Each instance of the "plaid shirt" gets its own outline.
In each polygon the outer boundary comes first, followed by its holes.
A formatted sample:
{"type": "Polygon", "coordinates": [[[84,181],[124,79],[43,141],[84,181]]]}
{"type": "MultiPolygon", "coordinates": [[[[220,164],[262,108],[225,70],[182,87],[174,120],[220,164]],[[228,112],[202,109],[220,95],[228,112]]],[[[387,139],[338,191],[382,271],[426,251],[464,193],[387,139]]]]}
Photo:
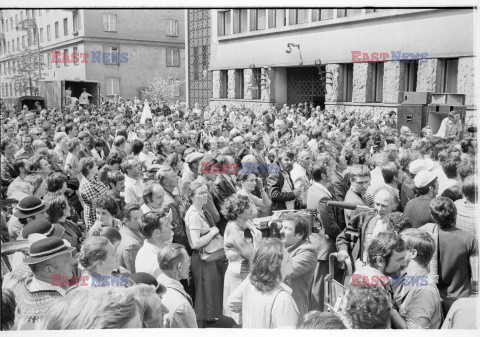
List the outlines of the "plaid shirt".
{"type": "Polygon", "coordinates": [[[85,177],[82,180],[80,186],[80,195],[84,203],[84,219],[87,229],[87,230],[91,228],[96,220],[96,216],[93,208],[93,204],[96,198],[109,192],[108,188],[104,184],[99,181],[97,175],[93,180],[91,180],[85,177]]]}

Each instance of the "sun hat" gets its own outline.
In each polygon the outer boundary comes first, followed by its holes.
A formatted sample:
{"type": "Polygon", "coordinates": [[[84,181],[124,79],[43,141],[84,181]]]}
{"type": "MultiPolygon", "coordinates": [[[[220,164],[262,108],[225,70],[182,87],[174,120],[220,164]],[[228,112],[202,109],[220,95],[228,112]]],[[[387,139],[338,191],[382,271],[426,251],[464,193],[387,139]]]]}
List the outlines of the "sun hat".
{"type": "Polygon", "coordinates": [[[28,256],[22,261],[27,264],[36,264],[53,258],[60,255],[71,252],[76,249],[68,246],[61,238],[57,237],[47,237],[31,244],[28,256]]]}
{"type": "Polygon", "coordinates": [[[44,212],[48,208],[43,202],[43,201],[36,197],[32,196],[29,196],[24,198],[17,204],[16,211],[13,215],[19,219],[23,218],[27,218],[32,216],[44,212]]]}

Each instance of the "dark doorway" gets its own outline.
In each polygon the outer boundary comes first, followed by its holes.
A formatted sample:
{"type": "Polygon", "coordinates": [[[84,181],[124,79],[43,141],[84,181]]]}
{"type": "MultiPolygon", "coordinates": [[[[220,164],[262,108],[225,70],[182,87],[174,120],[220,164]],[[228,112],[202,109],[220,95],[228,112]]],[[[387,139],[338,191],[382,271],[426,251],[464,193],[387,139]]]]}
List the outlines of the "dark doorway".
{"type": "Polygon", "coordinates": [[[296,67],[292,68],[287,68],[287,104],[309,103],[313,103],[316,105],[320,105],[323,110],[325,106],[325,101],[324,88],[317,67],[296,67]]]}

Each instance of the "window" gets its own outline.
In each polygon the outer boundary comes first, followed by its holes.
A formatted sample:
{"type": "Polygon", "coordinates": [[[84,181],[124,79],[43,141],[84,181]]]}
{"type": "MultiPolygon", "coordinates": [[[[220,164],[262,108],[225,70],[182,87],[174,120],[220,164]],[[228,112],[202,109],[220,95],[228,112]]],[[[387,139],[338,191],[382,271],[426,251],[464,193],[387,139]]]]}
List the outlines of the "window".
{"type": "Polygon", "coordinates": [[[73,52],[72,56],[75,56],[76,54],[76,58],[74,58],[74,65],[78,65],[79,63],[78,47],[73,47],[73,52]]]}
{"type": "Polygon", "coordinates": [[[68,54],[68,49],[64,49],[63,51],[64,65],[65,67],[68,66],[69,55],[68,54]]]}
{"type": "Polygon", "coordinates": [[[268,23],[268,27],[270,28],[281,27],[286,26],[286,9],[271,9],[270,11],[269,9],[268,23]]]}
{"type": "Polygon", "coordinates": [[[347,64],[343,65],[343,70],[344,98],[343,98],[345,102],[351,102],[352,100],[353,84],[353,73],[354,65],[352,64],[347,64]]]}
{"type": "Polygon", "coordinates": [[[252,99],[261,99],[261,68],[254,68],[252,70],[251,87],[252,99]]]}
{"type": "Polygon", "coordinates": [[[21,50],[20,49],[20,39],[21,38],[17,37],[17,45],[16,43],[17,47],[17,51],[21,50]]]}
{"type": "MultiPolygon", "coordinates": [[[[23,11],[20,11],[20,21],[24,21],[23,15],[23,11]]],[[[26,12],[28,20],[29,18],[30,20],[30,10],[27,9],[26,12]]]]}
{"type": "Polygon", "coordinates": [[[7,44],[7,52],[10,53],[10,41],[8,41],[7,44]]]}
{"type": "MultiPolygon", "coordinates": [[[[55,61],[56,67],[56,68],[60,68],[60,62],[58,62],[58,59],[56,63],[55,61]]],[[[52,54],[52,56],[53,56],[53,55],[52,54]]]]}
{"type": "Polygon", "coordinates": [[[106,78],[106,95],[109,96],[120,95],[120,86],[119,88],[120,82],[120,78],[106,78]]]}
{"type": "Polygon", "coordinates": [[[304,23],[308,22],[308,9],[290,9],[289,12],[289,25],[301,24],[304,23]]]}
{"type": "Polygon", "coordinates": [[[115,14],[103,14],[103,23],[104,31],[109,31],[116,32],[117,30],[117,15],[115,14]]]}
{"type": "Polygon", "coordinates": [[[38,42],[37,39],[37,29],[35,28],[31,31],[32,33],[35,46],[38,42]]]}
{"type": "Polygon", "coordinates": [[[45,66],[44,57],[46,55],[42,54],[40,56],[40,61],[41,69],[43,70],[45,66]]]}
{"type": "Polygon", "coordinates": [[[50,69],[52,68],[51,59],[51,53],[47,53],[46,56],[47,63],[47,67],[50,69]]]}
{"type": "Polygon", "coordinates": [[[367,15],[368,13],[372,13],[375,12],[375,9],[371,8],[367,8],[366,11],[367,15]]]}
{"type": "Polygon", "coordinates": [[[32,9],[32,18],[35,19],[36,15],[36,11],[41,11],[39,10],[32,9]]]}
{"type": "Polygon", "coordinates": [[[371,97],[371,101],[374,102],[380,102],[380,104],[383,100],[383,81],[384,67],[384,63],[374,63],[369,65],[371,67],[372,71],[372,80],[371,97]]]}
{"type": "Polygon", "coordinates": [[[13,19],[14,18],[10,17],[10,24],[11,28],[10,26],[11,30],[13,30],[13,19]]]}
{"type": "Polygon", "coordinates": [[[25,48],[26,47],[25,42],[25,36],[22,36],[22,48],[25,48]]]}
{"type": "Polygon", "coordinates": [[[414,62],[406,63],[402,63],[404,74],[404,82],[403,91],[407,91],[412,92],[416,91],[417,74],[418,70],[418,61],[412,61],[414,62]]]}
{"type": "Polygon", "coordinates": [[[78,32],[81,28],[81,19],[79,11],[78,10],[73,12],[73,32],[74,34],[78,32]]]}
{"type": "Polygon", "coordinates": [[[344,9],[337,9],[337,18],[345,17],[346,15],[346,11],[348,10],[344,9]]]}
{"type": "Polygon", "coordinates": [[[321,21],[331,19],[333,19],[334,14],[334,10],[332,9],[313,9],[312,12],[312,21],[321,21]]]}
{"type": "Polygon", "coordinates": [[[169,36],[178,36],[178,21],[176,20],[167,20],[166,23],[167,27],[166,28],[166,35],[169,36]]]}
{"type": "Polygon", "coordinates": [[[443,59],[441,63],[441,87],[440,89],[442,93],[457,93],[457,88],[458,66],[458,58],[453,59],[443,59]]]}
{"type": "MultiPolygon", "coordinates": [[[[15,24],[18,24],[18,14],[16,14],[15,17],[15,24]]],[[[13,28],[12,27],[12,29],[13,29],[13,28]]]]}
{"type": "Polygon", "coordinates": [[[178,50],[168,50],[167,48],[166,53],[166,66],[169,67],[179,67],[180,65],[180,51],[178,50]]]}
{"type": "Polygon", "coordinates": [[[266,9],[254,9],[250,10],[250,29],[251,31],[260,30],[264,30],[266,27],[266,9]]]}
{"type": "Polygon", "coordinates": [[[231,31],[231,10],[226,10],[228,11],[224,11],[218,12],[218,36],[221,36],[230,35],[231,31]]]}
{"type": "MultiPolygon", "coordinates": [[[[118,46],[106,45],[105,44],[103,52],[109,56],[105,56],[105,60],[104,64],[119,64],[119,48],[118,46]]],[[[103,63],[103,58],[102,61],[103,63]]]]}
{"type": "Polygon", "coordinates": [[[44,32],[43,28],[40,28],[40,42],[44,42],[44,32]]]}
{"type": "Polygon", "coordinates": [[[238,99],[243,99],[244,97],[244,73],[243,69],[236,69],[235,72],[234,77],[235,75],[235,98],[238,99]]]}
{"type": "Polygon", "coordinates": [[[50,25],[47,25],[47,40],[50,41],[51,39],[51,29],[50,25]]]}
{"type": "Polygon", "coordinates": [[[68,34],[68,18],[66,18],[63,20],[63,24],[64,36],[67,36],[68,34]]]}
{"type": "Polygon", "coordinates": [[[242,33],[247,31],[247,16],[248,10],[246,9],[238,9],[233,11],[233,32],[234,34],[238,33],[242,33]]]}
{"type": "Polygon", "coordinates": [[[228,71],[226,70],[220,70],[220,90],[219,97],[222,98],[227,98],[228,92],[228,71]]]}
{"type": "Polygon", "coordinates": [[[39,9],[38,12],[38,16],[42,16],[42,9],[39,9]]]}
{"type": "Polygon", "coordinates": [[[58,39],[59,37],[59,22],[57,22],[59,21],[55,22],[55,38],[58,39]]]}

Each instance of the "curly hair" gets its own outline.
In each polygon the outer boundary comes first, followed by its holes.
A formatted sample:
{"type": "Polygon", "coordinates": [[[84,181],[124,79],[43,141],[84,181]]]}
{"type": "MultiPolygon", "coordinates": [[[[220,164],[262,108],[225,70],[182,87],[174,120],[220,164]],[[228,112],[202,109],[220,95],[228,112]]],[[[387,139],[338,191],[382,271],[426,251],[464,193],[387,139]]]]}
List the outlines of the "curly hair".
{"type": "Polygon", "coordinates": [[[94,268],[98,261],[104,261],[107,256],[107,252],[106,247],[109,241],[107,237],[103,236],[94,235],[87,238],[84,242],[82,246],[78,255],[78,260],[81,266],[86,269],[90,269],[94,268]]]}
{"type": "Polygon", "coordinates": [[[132,141],[131,146],[132,153],[135,155],[137,155],[143,150],[144,146],[144,145],[143,141],[139,139],[136,139],[132,141]]]}
{"type": "Polygon", "coordinates": [[[390,314],[390,305],[388,296],[386,290],[381,286],[376,286],[364,285],[360,286],[350,284],[347,289],[344,299],[345,303],[342,313],[352,329],[386,329],[389,322],[390,314]]]}
{"type": "Polygon", "coordinates": [[[281,275],[281,265],[285,248],[283,242],[279,239],[275,238],[271,238],[259,247],[257,251],[255,251],[252,261],[252,265],[250,277],[250,281],[258,291],[262,292],[262,293],[270,291],[279,283],[279,279],[281,275]]]}
{"type": "Polygon", "coordinates": [[[80,143],[79,139],[75,137],[75,138],[70,139],[67,141],[66,142],[65,147],[66,145],[66,149],[70,152],[73,152],[80,144],[80,143]]]}
{"type": "Polygon", "coordinates": [[[299,319],[296,325],[296,329],[346,329],[346,328],[340,317],[334,313],[330,312],[322,312],[315,310],[307,313],[301,317],[299,319]]]}
{"type": "Polygon", "coordinates": [[[108,194],[104,194],[106,195],[101,195],[97,197],[94,201],[94,208],[100,208],[104,209],[110,213],[110,215],[114,216],[117,214],[118,210],[118,206],[115,200],[115,199],[108,194]]]}
{"type": "Polygon", "coordinates": [[[386,215],[383,221],[386,225],[388,231],[392,231],[395,232],[400,233],[404,230],[410,228],[412,228],[412,222],[407,216],[400,212],[393,212],[391,213],[386,215]]]}
{"type": "Polygon", "coordinates": [[[64,211],[68,204],[67,200],[66,200],[65,196],[60,195],[53,198],[48,201],[50,206],[47,210],[47,212],[50,222],[55,223],[64,216],[65,212],[66,211],[64,211]]]}
{"type": "Polygon", "coordinates": [[[246,196],[235,193],[225,200],[221,208],[221,212],[227,220],[233,221],[237,219],[239,215],[245,212],[251,206],[249,198],[246,196]]]}

